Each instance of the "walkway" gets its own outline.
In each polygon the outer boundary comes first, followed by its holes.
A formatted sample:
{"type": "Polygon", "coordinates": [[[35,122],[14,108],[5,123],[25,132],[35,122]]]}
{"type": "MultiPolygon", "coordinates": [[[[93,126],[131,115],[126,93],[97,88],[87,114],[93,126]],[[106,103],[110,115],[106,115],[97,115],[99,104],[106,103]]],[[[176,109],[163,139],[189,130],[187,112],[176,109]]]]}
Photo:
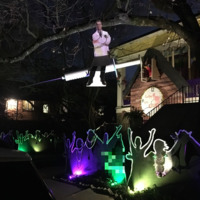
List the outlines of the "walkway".
{"type": "Polygon", "coordinates": [[[105,195],[95,193],[92,189],[88,188],[89,189],[82,189],[76,186],[58,181],[53,179],[53,176],[56,176],[63,173],[64,172],[64,168],[61,166],[51,166],[49,167],[44,167],[38,170],[40,174],[46,183],[47,185],[52,191],[53,192],[56,199],[57,200],[102,200],[112,200],[114,199],[110,197],[105,195]]]}

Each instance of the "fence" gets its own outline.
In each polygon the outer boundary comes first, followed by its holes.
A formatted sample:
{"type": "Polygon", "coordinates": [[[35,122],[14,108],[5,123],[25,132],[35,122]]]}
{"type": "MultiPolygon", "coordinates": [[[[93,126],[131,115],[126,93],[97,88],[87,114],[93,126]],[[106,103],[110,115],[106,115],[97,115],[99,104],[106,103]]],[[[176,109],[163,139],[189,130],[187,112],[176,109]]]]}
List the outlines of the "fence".
{"type": "Polygon", "coordinates": [[[200,84],[198,84],[194,85],[185,87],[182,87],[174,93],[168,97],[158,105],[149,112],[148,112],[146,117],[145,115],[145,119],[149,119],[155,114],[162,108],[162,106],[170,104],[180,104],[191,103],[195,103],[199,102],[199,96],[200,88],[200,84]]]}

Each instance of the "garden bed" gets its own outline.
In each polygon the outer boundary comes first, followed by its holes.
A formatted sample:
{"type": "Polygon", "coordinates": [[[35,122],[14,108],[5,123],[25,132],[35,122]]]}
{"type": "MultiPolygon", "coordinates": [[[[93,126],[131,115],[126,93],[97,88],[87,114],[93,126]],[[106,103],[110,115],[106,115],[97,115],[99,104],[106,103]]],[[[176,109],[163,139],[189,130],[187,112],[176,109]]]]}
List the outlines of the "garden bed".
{"type": "Polygon", "coordinates": [[[108,174],[106,174],[103,172],[98,172],[92,175],[82,176],[78,176],[71,179],[69,179],[66,175],[62,176],[53,177],[54,180],[60,181],[66,183],[75,185],[80,188],[85,189],[90,188],[95,192],[101,194],[107,195],[111,197],[115,200],[191,200],[199,200],[199,196],[198,196],[200,189],[195,183],[182,183],[164,186],[162,187],[158,187],[154,186],[153,188],[148,188],[142,191],[131,194],[128,192],[126,183],[120,184],[114,184],[111,178],[108,174]]]}

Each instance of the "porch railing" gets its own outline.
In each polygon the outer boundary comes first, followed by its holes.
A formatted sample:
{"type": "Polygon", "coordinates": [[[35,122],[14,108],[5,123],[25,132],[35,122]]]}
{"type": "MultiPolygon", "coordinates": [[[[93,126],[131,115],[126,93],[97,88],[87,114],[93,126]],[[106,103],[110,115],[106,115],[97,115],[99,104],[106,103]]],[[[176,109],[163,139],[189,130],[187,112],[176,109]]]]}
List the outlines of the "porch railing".
{"type": "Polygon", "coordinates": [[[172,94],[163,101],[158,105],[151,110],[151,111],[146,114],[145,119],[146,120],[150,119],[150,118],[162,108],[162,106],[170,104],[182,104],[191,103],[195,103],[199,102],[200,84],[198,84],[194,85],[185,87],[182,87],[174,93],[172,94]]]}

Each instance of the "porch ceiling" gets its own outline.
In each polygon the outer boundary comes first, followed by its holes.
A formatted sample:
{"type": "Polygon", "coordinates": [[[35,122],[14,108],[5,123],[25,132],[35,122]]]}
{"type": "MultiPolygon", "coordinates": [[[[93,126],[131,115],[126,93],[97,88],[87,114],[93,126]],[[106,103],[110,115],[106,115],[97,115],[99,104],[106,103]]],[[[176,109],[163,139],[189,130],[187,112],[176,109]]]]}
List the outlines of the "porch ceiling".
{"type": "MultiPolygon", "coordinates": [[[[163,44],[172,42],[177,40],[181,38],[174,32],[172,32],[165,30],[160,30],[155,32],[144,36],[129,42],[112,49],[111,52],[116,58],[116,59],[118,63],[127,62],[133,60],[133,55],[143,51],[145,51],[149,48],[154,48],[163,45],[163,44]]],[[[200,17],[197,18],[199,25],[200,23],[200,17]]]]}

